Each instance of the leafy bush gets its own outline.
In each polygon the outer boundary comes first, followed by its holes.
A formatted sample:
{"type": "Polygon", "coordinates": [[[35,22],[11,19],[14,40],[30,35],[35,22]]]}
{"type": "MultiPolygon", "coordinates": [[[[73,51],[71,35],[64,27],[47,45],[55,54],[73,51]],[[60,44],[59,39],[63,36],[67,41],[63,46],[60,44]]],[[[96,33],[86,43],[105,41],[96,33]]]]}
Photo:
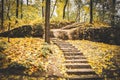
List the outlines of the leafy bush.
{"type": "Polygon", "coordinates": [[[33,26],[31,25],[24,25],[21,27],[15,28],[9,31],[8,31],[1,33],[0,32],[0,36],[5,37],[9,36],[12,37],[27,37],[31,36],[36,37],[43,37],[44,31],[42,24],[38,24],[33,26]]]}
{"type": "Polygon", "coordinates": [[[43,25],[41,24],[36,24],[38,25],[34,25],[33,28],[32,32],[32,36],[37,37],[43,37],[44,32],[43,25]]]}

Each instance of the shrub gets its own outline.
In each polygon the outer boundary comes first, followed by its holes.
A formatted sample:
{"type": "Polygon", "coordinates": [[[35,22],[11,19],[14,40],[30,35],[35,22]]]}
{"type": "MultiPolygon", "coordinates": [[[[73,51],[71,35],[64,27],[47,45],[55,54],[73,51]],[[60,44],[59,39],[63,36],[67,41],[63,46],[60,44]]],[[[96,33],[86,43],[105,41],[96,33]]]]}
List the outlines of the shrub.
{"type": "Polygon", "coordinates": [[[34,25],[33,28],[32,32],[32,36],[37,37],[43,37],[44,32],[43,25],[41,24],[36,24],[38,25],[34,25]]]}

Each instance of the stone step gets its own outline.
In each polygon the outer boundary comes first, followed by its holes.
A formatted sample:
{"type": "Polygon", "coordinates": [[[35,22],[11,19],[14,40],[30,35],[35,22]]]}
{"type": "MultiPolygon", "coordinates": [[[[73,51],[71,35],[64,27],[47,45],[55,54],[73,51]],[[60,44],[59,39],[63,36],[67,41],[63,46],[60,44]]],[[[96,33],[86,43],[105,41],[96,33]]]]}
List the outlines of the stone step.
{"type": "Polygon", "coordinates": [[[75,46],[70,45],[72,44],[66,45],[62,45],[56,44],[62,48],[75,48],[75,46]]]}
{"type": "Polygon", "coordinates": [[[72,44],[65,42],[56,42],[57,44],[62,45],[72,45],[72,44]]]}
{"type": "Polygon", "coordinates": [[[85,59],[78,59],[74,60],[66,60],[65,63],[87,63],[89,62],[85,59]]]}
{"type": "Polygon", "coordinates": [[[76,47],[72,46],[70,47],[61,47],[62,51],[64,49],[77,49],[78,50],[76,47]]]}
{"type": "Polygon", "coordinates": [[[67,51],[61,51],[64,53],[80,53],[80,51],[74,51],[71,50],[67,51]]]}
{"type": "Polygon", "coordinates": [[[60,41],[60,42],[53,41],[54,43],[54,44],[65,45],[67,44],[65,43],[60,41]],[[62,44],[62,43],[63,43],[64,44],[62,44]]]}
{"type": "Polygon", "coordinates": [[[62,45],[56,44],[60,46],[59,47],[63,48],[70,47],[74,47],[71,45],[62,45]]]}
{"type": "Polygon", "coordinates": [[[80,51],[78,49],[74,48],[59,48],[62,50],[75,50],[80,51]]]}
{"type": "Polygon", "coordinates": [[[65,56],[83,56],[83,53],[64,53],[65,56]]]}
{"type": "Polygon", "coordinates": [[[75,52],[79,52],[79,50],[73,49],[63,49],[65,50],[60,49],[64,52],[72,52],[70,51],[75,52]]]}
{"type": "Polygon", "coordinates": [[[66,78],[69,80],[103,80],[103,78],[98,77],[100,76],[94,75],[78,75],[76,76],[71,76],[66,78]]]}
{"type": "Polygon", "coordinates": [[[64,63],[64,64],[68,70],[65,72],[67,73],[69,77],[65,78],[68,80],[102,80],[101,78],[97,76],[97,74],[93,70],[89,64],[86,58],[83,54],[84,53],[82,53],[74,46],[68,42],[63,41],[58,39],[52,39],[54,44],[58,45],[59,48],[63,51],[65,59],[66,59],[64,63]]]}
{"type": "Polygon", "coordinates": [[[91,69],[69,69],[66,71],[68,75],[84,75],[95,74],[96,76],[96,73],[91,69]]]}
{"type": "Polygon", "coordinates": [[[70,46],[58,45],[59,48],[67,48],[65,47],[70,48],[75,48],[71,46],[70,46]]]}
{"type": "Polygon", "coordinates": [[[67,59],[86,59],[85,56],[64,56],[66,60],[67,59]]]}
{"type": "Polygon", "coordinates": [[[76,51],[78,52],[74,52],[70,51],[72,52],[64,52],[64,54],[68,53],[71,54],[78,53],[82,53],[79,51],[80,52],[76,51]]]}
{"type": "Polygon", "coordinates": [[[62,46],[72,46],[72,44],[65,43],[63,42],[58,42],[60,43],[56,42],[55,43],[62,46]]]}
{"type": "Polygon", "coordinates": [[[63,64],[67,67],[66,68],[70,69],[69,68],[73,69],[86,68],[91,68],[91,66],[87,63],[67,63],[63,64]]]}
{"type": "Polygon", "coordinates": [[[63,49],[65,50],[59,49],[62,50],[64,52],[79,52],[79,50],[71,49],[63,49]]]}

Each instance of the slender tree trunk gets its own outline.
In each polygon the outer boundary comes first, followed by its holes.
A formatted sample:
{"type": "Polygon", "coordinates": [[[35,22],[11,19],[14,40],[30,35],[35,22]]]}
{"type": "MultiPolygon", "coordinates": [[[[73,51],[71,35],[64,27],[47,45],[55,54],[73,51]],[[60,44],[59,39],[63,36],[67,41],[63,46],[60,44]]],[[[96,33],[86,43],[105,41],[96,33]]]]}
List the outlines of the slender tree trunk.
{"type": "Polygon", "coordinates": [[[70,4],[69,0],[68,1],[68,5],[67,9],[68,15],[67,13],[68,21],[70,20],[69,14],[70,12],[70,4]]]}
{"type": "Polygon", "coordinates": [[[80,3],[78,6],[78,22],[80,22],[80,3]]]}
{"type": "Polygon", "coordinates": [[[112,8],[111,12],[112,10],[111,19],[111,26],[114,26],[115,24],[115,12],[116,0],[112,0],[112,8]]]}
{"type": "Polygon", "coordinates": [[[21,0],[21,20],[23,17],[23,0],[21,0]]]}
{"type": "Polygon", "coordinates": [[[101,18],[102,22],[104,22],[105,10],[105,4],[102,5],[103,10],[102,15],[102,20],[101,18]]]}
{"type": "Polygon", "coordinates": [[[90,22],[88,23],[92,24],[93,20],[93,0],[90,0],[90,22]]]}
{"type": "Polygon", "coordinates": [[[53,12],[54,14],[55,7],[57,3],[58,0],[56,0],[54,6],[50,17],[52,18],[53,12]]]}
{"type": "Polygon", "coordinates": [[[50,43],[50,0],[46,0],[46,5],[45,18],[45,42],[50,43]]]}
{"type": "Polygon", "coordinates": [[[63,10],[63,19],[65,19],[65,11],[68,1],[69,0],[66,0],[63,10]]]}
{"type": "MultiPolygon", "coordinates": [[[[8,28],[8,32],[10,32],[10,27],[11,25],[10,20],[11,22],[10,15],[10,0],[6,0],[7,3],[8,1],[8,6],[7,10],[8,8],[7,13],[7,17],[9,21],[8,28]]],[[[12,33],[9,33],[8,36],[8,42],[10,42],[10,34],[12,33]]]]}
{"type": "Polygon", "coordinates": [[[27,0],[27,7],[29,4],[29,0],[27,0]]]}
{"type": "Polygon", "coordinates": [[[76,1],[77,7],[77,13],[76,18],[76,22],[80,22],[80,8],[81,10],[80,6],[80,2],[78,1],[76,1]]]}
{"type": "Polygon", "coordinates": [[[43,19],[45,15],[45,9],[43,5],[45,0],[42,0],[42,15],[43,19]]]}
{"type": "Polygon", "coordinates": [[[5,29],[4,28],[4,0],[1,0],[2,4],[1,15],[1,30],[5,29]]]}
{"type": "MultiPolygon", "coordinates": [[[[16,18],[18,19],[19,11],[19,0],[16,0],[16,18]]],[[[16,19],[16,23],[18,23],[18,20],[17,21],[16,19]]]]}
{"type": "MultiPolygon", "coordinates": [[[[6,0],[7,4],[7,14],[6,19],[8,19],[9,20],[8,29],[8,33],[10,30],[10,25],[11,25],[10,21],[11,21],[10,16],[10,0],[6,0]]],[[[8,35],[8,42],[10,42],[10,32],[8,35]]]]}
{"type": "Polygon", "coordinates": [[[78,10],[76,16],[75,20],[77,23],[78,17],[78,10]]]}
{"type": "Polygon", "coordinates": [[[80,4],[78,4],[77,13],[77,20],[75,21],[80,22],[80,4]]]}

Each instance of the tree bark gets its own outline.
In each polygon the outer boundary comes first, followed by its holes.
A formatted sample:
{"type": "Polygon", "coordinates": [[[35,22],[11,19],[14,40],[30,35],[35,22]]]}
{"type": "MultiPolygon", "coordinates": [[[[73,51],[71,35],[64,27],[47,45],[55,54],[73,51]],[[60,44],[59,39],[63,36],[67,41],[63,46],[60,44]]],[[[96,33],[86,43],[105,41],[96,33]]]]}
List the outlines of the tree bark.
{"type": "Polygon", "coordinates": [[[69,17],[70,9],[70,1],[68,0],[68,4],[67,11],[68,15],[67,13],[68,22],[70,19],[70,15],[69,17]]]}
{"type": "Polygon", "coordinates": [[[1,0],[2,4],[1,15],[1,30],[5,29],[4,28],[4,0],[1,0]]]}
{"type": "Polygon", "coordinates": [[[52,18],[53,12],[54,14],[55,7],[57,3],[57,0],[56,0],[54,6],[50,17],[52,18]]]}
{"type": "Polygon", "coordinates": [[[63,19],[65,19],[65,11],[68,1],[69,0],[66,0],[63,10],[63,19]]]}
{"type": "Polygon", "coordinates": [[[93,0],[90,0],[90,22],[88,23],[92,24],[93,20],[93,0]]]}
{"type": "Polygon", "coordinates": [[[29,4],[29,0],[27,0],[27,7],[29,4]]]}
{"type": "Polygon", "coordinates": [[[102,9],[103,9],[102,14],[102,20],[101,18],[102,22],[104,22],[105,12],[105,4],[103,2],[102,9]]]}
{"type": "MultiPolygon", "coordinates": [[[[11,25],[10,20],[11,22],[10,15],[10,0],[9,1],[8,6],[9,4],[8,9],[8,16],[9,22],[8,29],[8,33],[10,31],[10,27],[11,25]]],[[[11,32],[8,36],[8,42],[10,42],[10,36],[11,32]]]]}
{"type": "Polygon", "coordinates": [[[77,9],[77,13],[76,20],[78,22],[80,22],[80,4],[78,3],[77,9]]]}
{"type": "Polygon", "coordinates": [[[45,9],[43,5],[45,0],[42,0],[42,15],[43,19],[45,15],[45,9]]]}
{"type": "Polygon", "coordinates": [[[45,18],[45,42],[50,43],[50,0],[46,0],[46,5],[45,18]]]}
{"type": "Polygon", "coordinates": [[[116,0],[112,0],[112,8],[111,13],[112,11],[111,18],[111,26],[114,26],[115,24],[115,12],[116,0]]]}
{"type": "Polygon", "coordinates": [[[19,0],[16,0],[16,16],[17,20],[16,18],[16,23],[18,23],[18,19],[17,21],[19,13],[19,0]]]}
{"type": "Polygon", "coordinates": [[[77,7],[77,12],[76,10],[77,13],[76,18],[76,22],[80,22],[80,16],[81,4],[81,0],[75,0],[77,7]]]}
{"type": "Polygon", "coordinates": [[[23,0],[21,0],[21,20],[23,17],[23,0]]]}

